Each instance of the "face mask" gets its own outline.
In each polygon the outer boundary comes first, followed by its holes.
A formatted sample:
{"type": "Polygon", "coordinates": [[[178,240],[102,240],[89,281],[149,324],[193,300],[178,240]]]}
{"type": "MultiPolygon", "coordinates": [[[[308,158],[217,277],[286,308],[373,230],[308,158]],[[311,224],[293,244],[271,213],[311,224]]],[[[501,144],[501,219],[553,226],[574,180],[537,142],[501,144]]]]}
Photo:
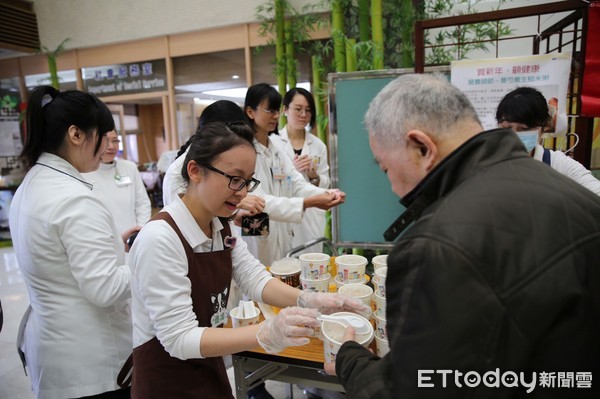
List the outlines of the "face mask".
{"type": "Polygon", "coordinates": [[[526,131],[518,132],[517,134],[524,145],[528,153],[532,151],[536,146],[538,143],[538,132],[539,131],[536,130],[532,131],[526,131]]]}

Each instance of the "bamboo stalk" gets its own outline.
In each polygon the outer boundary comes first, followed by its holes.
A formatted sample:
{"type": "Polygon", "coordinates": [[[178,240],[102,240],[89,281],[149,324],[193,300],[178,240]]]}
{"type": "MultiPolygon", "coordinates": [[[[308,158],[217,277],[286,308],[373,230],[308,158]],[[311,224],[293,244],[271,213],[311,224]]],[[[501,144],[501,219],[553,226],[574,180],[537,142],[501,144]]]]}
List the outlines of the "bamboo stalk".
{"type": "Polygon", "coordinates": [[[285,49],[286,64],[287,82],[289,89],[295,88],[297,84],[297,72],[295,54],[293,33],[292,30],[292,19],[285,19],[285,40],[286,44],[285,49]]]}
{"type": "Polygon", "coordinates": [[[276,37],[275,41],[276,47],[277,79],[279,91],[282,95],[285,95],[287,82],[286,79],[286,70],[285,43],[285,8],[284,0],[274,0],[275,8],[275,23],[276,37]]]}
{"type": "Polygon", "coordinates": [[[353,72],[357,70],[357,61],[356,40],[350,38],[346,39],[346,72],[353,72]]]}
{"type": "Polygon", "coordinates": [[[383,48],[384,48],[383,41],[382,7],[382,0],[372,0],[371,5],[372,29],[373,51],[373,65],[374,69],[384,69],[383,48]]]}
{"type": "Polygon", "coordinates": [[[369,0],[358,0],[358,5],[359,9],[358,13],[359,31],[359,41],[363,42],[370,40],[370,23],[369,19],[370,15],[369,4],[369,0]]]}
{"type": "Polygon", "coordinates": [[[317,121],[316,126],[312,127],[316,129],[317,135],[326,145],[327,143],[327,136],[323,127],[318,121],[324,117],[325,110],[322,86],[322,69],[319,60],[319,56],[313,55],[311,56],[312,72],[312,90],[315,101],[315,109],[317,121]]]}
{"type": "Polygon", "coordinates": [[[331,4],[332,8],[332,34],[334,53],[335,72],[345,72],[346,70],[345,48],[344,21],[344,14],[341,0],[333,0],[331,4]]]}
{"type": "MultiPolygon", "coordinates": [[[[413,44],[414,24],[406,24],[409,26],[404,26],[400,31],[402,47],[401,48],[401,66],[404,68],[409,68],[414,66],[414,48],[413,44]]],[[[412,21],[416,20],[416,11],[412,0],[402,0],[401,7],[401,12],[405,19],[412,21]]]]}

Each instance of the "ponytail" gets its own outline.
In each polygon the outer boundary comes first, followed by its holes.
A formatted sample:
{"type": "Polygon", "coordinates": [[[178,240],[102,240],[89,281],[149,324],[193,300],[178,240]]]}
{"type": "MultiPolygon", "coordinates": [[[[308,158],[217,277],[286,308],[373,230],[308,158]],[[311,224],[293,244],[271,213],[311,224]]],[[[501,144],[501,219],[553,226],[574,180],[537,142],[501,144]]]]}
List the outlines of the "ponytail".
{"type": "Polygon", "coordinates": [[[51,86],[40,86],[31,93],[26,112],[26,118],[27,134],[23,149],[21,154],[21,158],[27,169],[31,168],[37,161],[43,151],[50,151],[52,146],[48,147],[44,141],[47,141],[45,135],[38,132],[45,132],[45,122],[43,113],[43,109],[49,105],[60,93],[58,90],[51,86]]]}
{"type": "Polygon", "coordinates": [[[95,155],[100,149],[103,137],[107,132],[114,129],[114,121],[111,113],[107,106],[92,94],[87,93],[76,90],[72,90],[61,92],[51,86],[39,86],[33,90],[28,102],[26,120],[28,133],[25,141],[23,150],[20,156],[27,169],[31,168],[35,164],[42,153],[47,152],[56,154],[63,145],[69,126],[76,126],[84,132],[88,138],[92,137],[93,133],[97,131],[97,140],[95,148],[95,155]]]}

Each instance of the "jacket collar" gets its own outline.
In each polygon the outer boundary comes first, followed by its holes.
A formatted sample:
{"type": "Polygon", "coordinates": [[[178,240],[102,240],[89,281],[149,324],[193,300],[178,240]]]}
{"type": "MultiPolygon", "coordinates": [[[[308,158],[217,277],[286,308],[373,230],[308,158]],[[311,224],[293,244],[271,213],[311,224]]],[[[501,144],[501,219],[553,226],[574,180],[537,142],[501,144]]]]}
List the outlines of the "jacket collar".
{"type": "Polygon", "coordinates": [[[36,164],[46,168],[52,169],[64,175],[69,176],[85,185],[89,190],[93,189],[93,185],[85,180],[79,171],[70,163],[66,160],[61,157],[51,153],[43,152],[39,157],[36,164]]]}
{"type": "MultiPolygon", "coordinates": [[[[289,142],[289,135],[287,131],[287,127],[285,127],[279,131],[279,135],[282,141],[285,142],[289,142]]],[[[313,134],[310,133],[305,131],[305,145],[309,145],[312,144],[313,140],[313,134]]]]}
{"type": "Polygon", "coordinates": [[[476,174],[481,170],[500,162],[511,159],[529,157],[517,135],[510,129],[494,129],[477,134],[467,141],[441,161],[415,188],[399,201],[408,209],[392,224],[384,234],[386,240],[392,241],[410,225],[419,218],[425,209],[446,195],[463,182],[476,174]]]}

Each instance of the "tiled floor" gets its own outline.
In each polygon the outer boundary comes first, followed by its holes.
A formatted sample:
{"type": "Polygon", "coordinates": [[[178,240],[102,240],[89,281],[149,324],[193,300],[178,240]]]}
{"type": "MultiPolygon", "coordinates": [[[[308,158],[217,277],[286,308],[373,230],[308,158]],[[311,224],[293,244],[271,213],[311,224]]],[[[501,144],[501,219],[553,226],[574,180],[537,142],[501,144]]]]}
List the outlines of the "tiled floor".
{"type": "MultiPolygon", "coordinates": [[[[35,398],[31,391],[29,379],[25,375],[16,351],[16,338],[21,317],[28,304],[28,297],[27,290],[20,273],[13,250],[9,248],[0,248],[0,297],[4,314],[4,324],[0,336],[0,399],[30,399],[35,398]]],[[[268,391],[277,399],[285,398],[285,385],[277,382],[268,381],[266,386],[268,391]]],[[[293,398],[307,398],[303,391],[294,386],[293,393],[293,398]]],[[[235,390],[232,367],[228,371],[232,388],[235,390]]]]}
{"type": "Polygon", "coordinates": [[[21,317],[28,305],[28,299],[27,290],[21,276],[12,248],[0,248],[0,295],[4,316],[4,324],[0,336],[0,399],[29,399],[34,397],[30,389],[29,379],[25,375],[16,350],[16,338],[21,317]]]}

